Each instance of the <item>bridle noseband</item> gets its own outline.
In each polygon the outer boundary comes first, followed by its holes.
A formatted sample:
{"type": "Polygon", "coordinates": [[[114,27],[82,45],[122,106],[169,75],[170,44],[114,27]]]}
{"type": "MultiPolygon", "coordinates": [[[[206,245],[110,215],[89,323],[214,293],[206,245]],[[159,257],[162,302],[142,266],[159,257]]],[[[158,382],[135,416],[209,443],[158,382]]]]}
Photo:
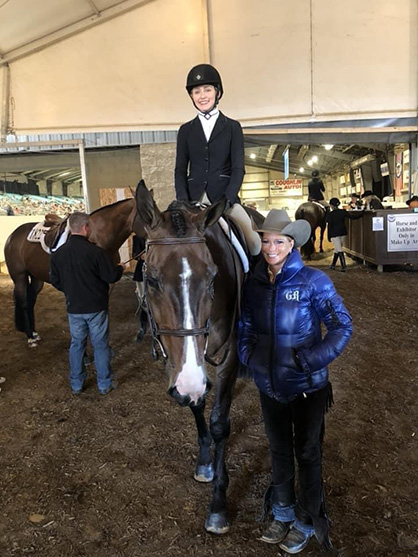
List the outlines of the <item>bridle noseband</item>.
{"type": "MultiPolygon", "coordinates": [[[[204,327],[187,329],[169,329],[159,328],[156,323],[152,314],[149,303],[149,297],[147,273],[147,267],[145,262],[143,267],[144,287],[144,297],[143,301],[148,317],[153,344],[152,353],[155,360],[158,356],[155,345],[158,345],[165,362],[168,358],[160,337],[162,335],[179,337],[194,336],[198,336],[203,335],[206,339],[204,351],[205,357],[210,326],[209,319],[206,323],[204,327]]],[[[165,245],[167,246],[197,244],[202,243],[206,244],[206,239],[202,237],[192,236],[190,237],[170,237],[155,239],[150,239],[146,241],[146,246],[145,253],[148,252],[149,246],[156,245],[165,245]]]]}

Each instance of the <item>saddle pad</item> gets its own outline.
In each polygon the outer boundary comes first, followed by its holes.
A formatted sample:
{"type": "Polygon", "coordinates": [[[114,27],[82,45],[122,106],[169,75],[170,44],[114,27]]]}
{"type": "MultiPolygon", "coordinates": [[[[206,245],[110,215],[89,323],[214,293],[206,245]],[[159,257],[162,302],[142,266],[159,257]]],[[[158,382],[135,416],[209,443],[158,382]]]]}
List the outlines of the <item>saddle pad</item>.
{"type": "Polygon", "coordinates": [[[249,261],[247,255],[237,237],[232,229],[223,217],[220,217],[218,221],[222,229],[225,234],[230,240],[233,246],[240,258],[243,267],[244,273],[248,273],[249,269],[249,261]]]}
{"type": "Polygon", "coordinates": [[[50,231],[50,228],[43,225],[43,223],[39,223],[34,226],[29,233],[27,237],[27,241],[40,243],[43,249],[46,253],[50,254],[55,251],[60,247],[67,241],[70,231],[69,226],[67,221],[67,225],[55,246],[52,250],[45,243],[45,236],[48,231],[50,231]]]}
{"type": "Polygon", "coordinates": [[[320,203],[316,201],[313,201],[311,202],[318,206],[325,212],[326,212],[326,210],[325,206],[320,203]]]}
{"type": "Polygon", "coordinates": [[[37,243],[41,242],[41,238],[45,235],[49,228],[44,226],[42,222],[41,223],[37,223],[30,231],[27,237],[27,240],[31,242],[37,242],[37,243]]]}

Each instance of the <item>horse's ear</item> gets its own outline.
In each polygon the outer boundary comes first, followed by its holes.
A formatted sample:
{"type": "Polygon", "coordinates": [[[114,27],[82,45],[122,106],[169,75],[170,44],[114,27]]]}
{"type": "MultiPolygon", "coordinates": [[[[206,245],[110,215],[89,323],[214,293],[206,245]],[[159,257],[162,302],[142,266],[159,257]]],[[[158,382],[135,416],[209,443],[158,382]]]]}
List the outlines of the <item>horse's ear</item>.
{"type": "Polygon", "coordinates": [[[147,188],[143,179],[141,179],[136,189],[135,197],[138,215],[144,226],[148,226],[152,229],[159,225],[161,218],[161,214],[153,198],[152,193],[147,188]]]}
{"type": "Polygon", "coordinates": [[[192,219],[197,229],[203,232],[207,227],[211,226],[217,222],[224,212],[227,206],[228,202],[225,197],[217,202],[195,215],[193,215],[192,219]]]}

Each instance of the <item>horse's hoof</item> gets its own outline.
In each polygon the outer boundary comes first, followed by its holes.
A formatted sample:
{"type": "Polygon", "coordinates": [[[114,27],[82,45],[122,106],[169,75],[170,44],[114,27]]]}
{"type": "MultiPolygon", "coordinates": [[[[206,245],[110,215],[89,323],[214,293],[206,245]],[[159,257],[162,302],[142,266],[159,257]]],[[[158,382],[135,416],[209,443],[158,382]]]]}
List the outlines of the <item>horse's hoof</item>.
{"type": "Polygon", "coordinates": [[[41,339],[41,337],[38,333],[34,331],[32,335],[32,339],[36,341],[37,342],[39,342],[41,339]]]}
{"type": "Polygon", "coordinates": [[[33,338],[29,338],[28,341],[28,347],[31,348],[36,348],[38,346],[38,342],[37,340],[33,338]]]}
{"type": "Polygon", "coordinates": [[[137,334],[135,340],[138,343],[140,343],[143,339],[145,335],[146,331],[145,330],[141,328],[137,334]]]}
{"type": "Polygon", "coordinates": [[[226,512],[220,513],[213,513],[209,514],[206,520],[205,524],[205,528],[208,532],[220,535],[227,533],[229,530],[229,524],[227,519],[226,512]]]}
{"type": "Polygon", "coordinates": [[[194,479],[199,482],[202,483],[208,483],[212,481],[214,476],[214,471],[213,466],[214,465],[211,464],[207,465],[200,465],[196,466],[196,469],[194,475],[194,479]]]}

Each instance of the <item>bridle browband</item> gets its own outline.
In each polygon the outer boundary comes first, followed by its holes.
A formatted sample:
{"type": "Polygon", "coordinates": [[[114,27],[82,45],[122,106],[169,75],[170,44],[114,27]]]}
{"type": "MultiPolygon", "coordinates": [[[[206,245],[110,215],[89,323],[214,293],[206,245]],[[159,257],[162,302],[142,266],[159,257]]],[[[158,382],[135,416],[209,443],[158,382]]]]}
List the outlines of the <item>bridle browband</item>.
{"type": "Polygon", "coordinates": [[[181,237],[183,238],[175,237],[167,237],[163,238],[147,240],[146,243],[147,246],[152,245],[170,245],[185,244],[189,244],[206,243],[206,239],[202,237],[181,237]]]}
{"type": "MultiPolygon", "coordinates": [[[[143,267],[144,285],[144,300],[148,317],[153,344],[152,354],[155,359],[157,358],[157,352],[155,348],[156,343],[159,347],[165,361],[167,361],[168,357],[160,338],[161,335],[180,337],[193,336],[198,336],[202,335],[206,337],[206,341],[204,350],[205,358],[210,326],[209,319],[204,327],[188,329],[167,329],[159,328],[156,323],[152,314],[148,301],[148,284],[146,268],[146,262],[143,267]]],[[[154,245],[164,245],[168,246],[206,243],[206,239],[203,237],[190,236],[192,237],[170,237],[155,239],[150,239],[146,241],[145,253],[148,252],[149,246],[154,245]]]]}

